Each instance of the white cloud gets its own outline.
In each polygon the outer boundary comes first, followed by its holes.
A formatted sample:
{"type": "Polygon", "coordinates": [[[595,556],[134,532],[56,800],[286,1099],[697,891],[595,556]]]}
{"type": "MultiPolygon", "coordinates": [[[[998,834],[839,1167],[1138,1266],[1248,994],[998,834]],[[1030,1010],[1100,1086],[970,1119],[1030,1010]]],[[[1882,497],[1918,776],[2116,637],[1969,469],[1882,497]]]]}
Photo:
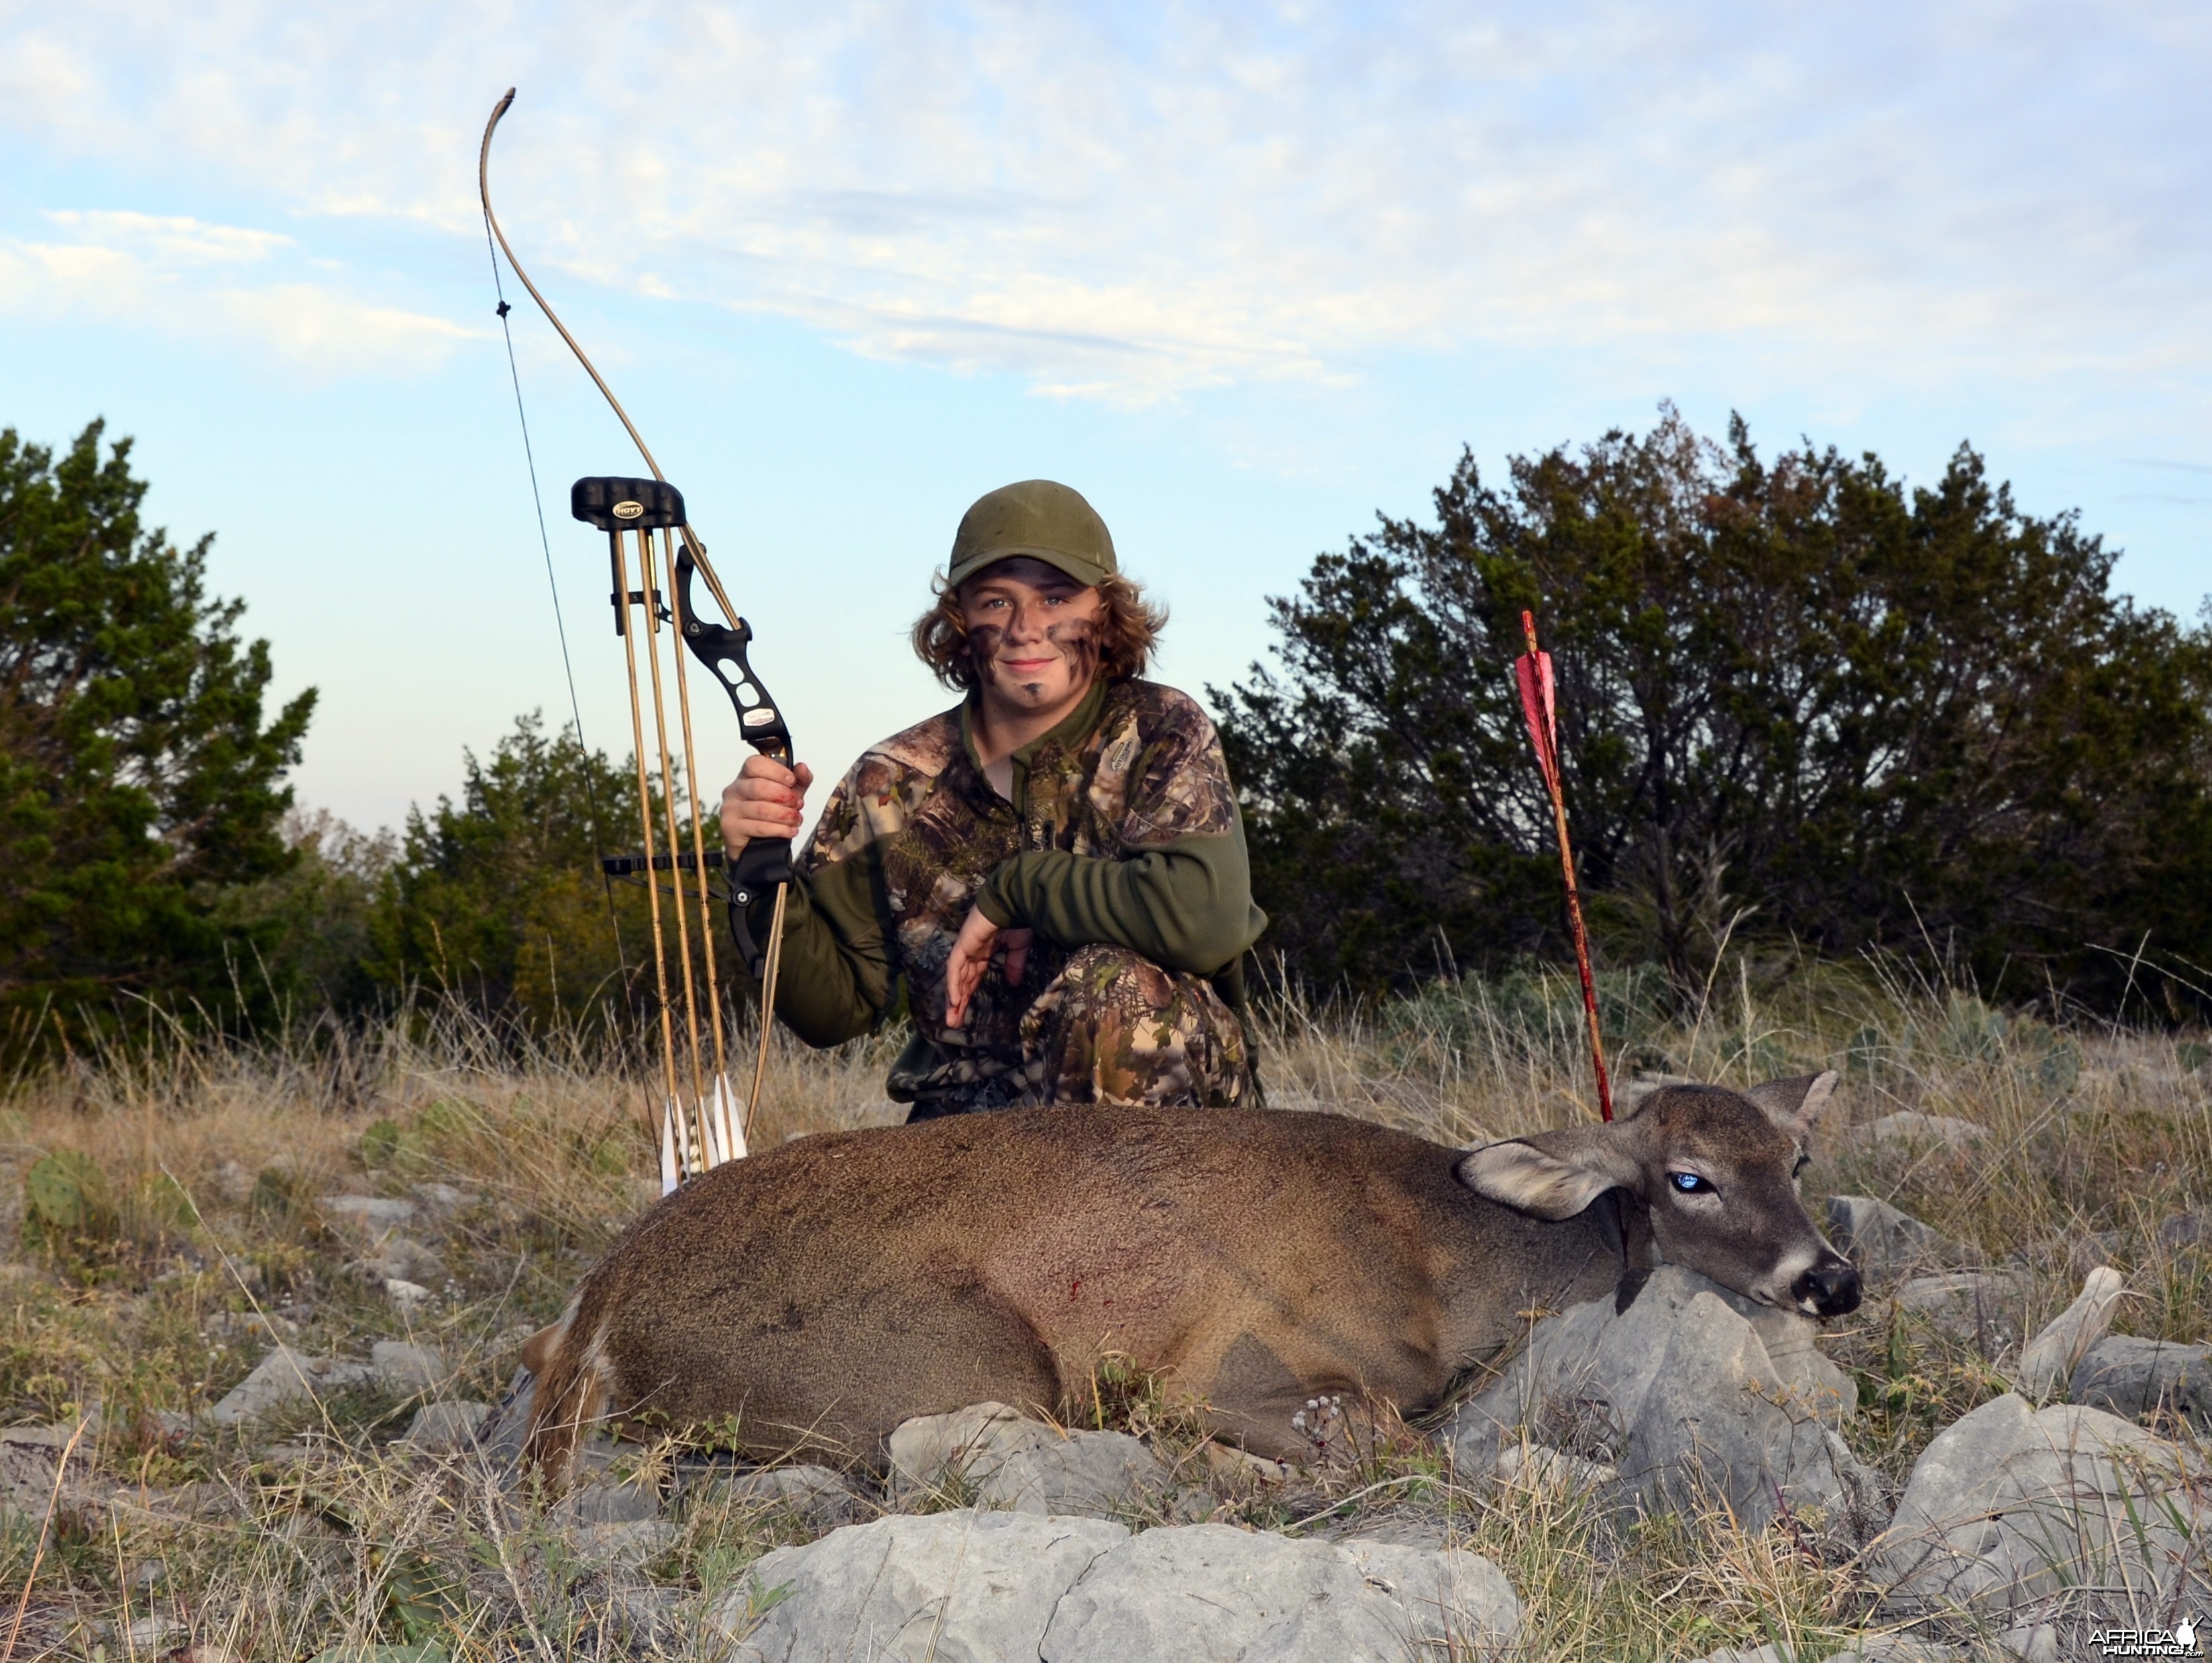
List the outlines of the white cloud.
{"type": "Polygon", "coordinates": [[[46,216],[51,222],[79,234],[82,243],[113,248],[135,247],[144,250],[148,259],[167,266],[257,263],[294,246],[294,239],[279,233],[210,224],[185,216],[160,216],[125,211],[50,210],[46,216]]]}
{"type": "Polygon", "coordinates": [[[411,373],[435,367],[459,343],[483,334],[441,318],[366,300],[333,283],[289,279],[266,268],[297,247],[289,235],[180,217],[118,211],[54,210],[46,216],[62,231],[76,234],[68,240],[0,240],[0,312],[37,317],[88,317],[117,320],[245,347],[327,376],[357,372],[411,373]]]}
{"type": "MultiPolygon", "coordinates": [[[[472,238],[477,123],[509,77],[524,86],[494,160],[500,204],[525,260],[645,295],[674,294],[803,319],[867,354],[1024,373],[1042,391],[1135,402],[1226,383],[1340,377],[1372,354],[1492,342],[1638,355],[1725,340],[1801,366],[1922,380],[2146,362],[2169,379],[2203,373],[2212,318],[2212,236],[2197,207],[2212,189],[2194,104],[2212,52],[2212,15],[2186,5],[1814,9],[1504,5],[1043,7],[964,0],[922,8],[867,0],[802,9],[644,0],[624,8],[244,1],[166,12],[88,0],[21,21],[0,46],[0,107],[44,153],[210,177],[304,216],[418,222],[472,238]]],[[[107,248],[168,238],[164,265],[244,258],[149,224],[86,232],[107,248]]]]}

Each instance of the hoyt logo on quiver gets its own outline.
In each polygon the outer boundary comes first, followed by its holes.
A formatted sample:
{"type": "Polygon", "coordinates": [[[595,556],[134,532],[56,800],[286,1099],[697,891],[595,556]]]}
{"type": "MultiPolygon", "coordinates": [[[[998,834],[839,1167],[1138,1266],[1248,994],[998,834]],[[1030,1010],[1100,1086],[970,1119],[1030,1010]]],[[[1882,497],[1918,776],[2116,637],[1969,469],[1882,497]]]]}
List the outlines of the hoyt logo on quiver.
{"type": "Polygon", "coordinates": [[[732,605],[686,514],[683,494],[671,484],[615,394],[515,258],[491,208],[488,173],[492,135],[515,97],[511,88],[490,113],[479,150],[479,185],[488,235],[622,422],[653,477],[586,476],[571,488],[571,515],[607,534],[615,632],[623,643],[634,747],[640,853],[601,858],[606,877],[641,881],[647,892],[660,1038],[658,1123],[663,1191],[746,1152],[764,1080],[791,870],[789,840],[751,840],[718,895],[709,874],[723,868],[723,852],[706,847],[706,807],[697,793],[698,766],[688,689],[687,653],[702,663],[727,694],[747,743],[787,764],[793,748],[782,715],[746,659],[751,628],[732,605]],[[726,899],[742,959],[763,986],[758,1049],[744,1115],[735,1114],[711,932],[714,905],[726,899]],[[748,912],[756,897],[773,892],[773,910],[767,943],[752,938],[748,912]],[[702,581],[728,624],[703,619],[694,604],[693,580],[702,581]],[[689,838],[678,822],[678,792],[688,792],[689,838]],[[647,747],[648,692],[653,745],[647,747]]]}

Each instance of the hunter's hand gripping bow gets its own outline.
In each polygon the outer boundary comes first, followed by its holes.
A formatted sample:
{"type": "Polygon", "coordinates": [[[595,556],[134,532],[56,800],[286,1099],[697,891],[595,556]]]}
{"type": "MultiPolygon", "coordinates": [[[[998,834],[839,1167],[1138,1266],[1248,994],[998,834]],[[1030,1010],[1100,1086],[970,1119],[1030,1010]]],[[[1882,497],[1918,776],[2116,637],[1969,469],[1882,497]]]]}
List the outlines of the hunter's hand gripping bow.
{"type": "Polygon", "coordinates": [[[711,933],[713,894],[707,876],[724,858],[706,849],[684,650],[672,652],[684,765],[672,753],[660,642],[663,625],[714,675],[731,700],[744,739],[762,752],[788,766],[793,745],[781,712],[746,659],[751,628],[732,605],[686,517],[682,494],[671,484],[612,391],[515,258],[492,209],[487,174],[493,132],[515,98],[511,88],[490,113],[480,148],[479,185],[486,224],[514,273],[608,401],[647,464],[652,479],[593,476],[576,481],[570,494],[572,515],[608,534],[615,630],[625,645],[642,853],[601,861],[609,876],[640,876],[647,890],[659,1005],[663,1102],[659,1123],[664,1193],[690,1174],[745,1154],[763,1083],[791,871],[789,839],[750,840],[729,874],[729,913],[740,955],[763,989],[758,1052],[744,1114],[733,1120],[711,933]],[[668,872],[688,1053],[681,1069],[659,881],[668,872]],[[641,639],[647,657],[659,780],[658,832],[638,662],[641,639]],[[767,943],[754,940],[748,914],[756,899],[773,889],[775,900],[767,943]],[[700,617],[692,602],[694,577],[702,579],[732,628],[700,617]],[[690,917],[695,900],[706,991],[704,1012],[696,992],[690,917]],[[679,780],[690,794],[690,849],[682,849],[676,811],[679,780]],[[629,561],[635,553],[638,586],[631,587],[629,561]]]}

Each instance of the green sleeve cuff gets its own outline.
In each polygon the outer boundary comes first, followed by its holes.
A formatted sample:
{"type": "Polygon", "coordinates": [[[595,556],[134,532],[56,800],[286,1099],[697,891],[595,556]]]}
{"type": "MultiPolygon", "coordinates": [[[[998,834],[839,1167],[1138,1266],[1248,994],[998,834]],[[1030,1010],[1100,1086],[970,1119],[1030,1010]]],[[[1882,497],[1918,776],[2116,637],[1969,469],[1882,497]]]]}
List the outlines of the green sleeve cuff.
{"type": "Polygon", "coordinates": [[[1001,865],[975,894],[973,904],[994,926],[1002,930],[1023,922],[1015,909],[1000,892],[998,886],[999,873],[1006,871],[1006,865],[1001,865]]]}

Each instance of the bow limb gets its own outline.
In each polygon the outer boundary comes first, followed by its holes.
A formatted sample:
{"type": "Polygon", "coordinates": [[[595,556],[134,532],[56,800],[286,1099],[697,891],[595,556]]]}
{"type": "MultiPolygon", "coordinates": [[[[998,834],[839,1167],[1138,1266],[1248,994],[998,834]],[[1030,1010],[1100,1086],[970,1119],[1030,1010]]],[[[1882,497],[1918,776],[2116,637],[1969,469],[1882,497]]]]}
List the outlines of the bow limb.
{"type": "Polygon", "coordinates": [[[599,388],[629,434],[654,477],[665,483],[665,476],[614,392],[515,257],[493,209],[488,180],[489,155],[497,125],[515,99],[517,89],[511,88],[496,104],[488,121],[480,146],[479,166],[480,195],[485,218],[515,275],[599,388]]]}
{"type": "MultiPolygon", "coordinates": [[[[487,224],[515,275],[598,388],[628,433],[654,478],[665,483],[665,474],[612,389],[516,258],[494,210],[489,185],[489,157],[496,127],[514,100],[517,89],[510,88],[496,104],[489,118],[479,148],[479,194],[487,224]]],[[[680,537],[696,561],[699,573],[726,617],[735,619],[738,616],[707,555],[707,550],[688,523],[678,529],[680,537]]]]}

